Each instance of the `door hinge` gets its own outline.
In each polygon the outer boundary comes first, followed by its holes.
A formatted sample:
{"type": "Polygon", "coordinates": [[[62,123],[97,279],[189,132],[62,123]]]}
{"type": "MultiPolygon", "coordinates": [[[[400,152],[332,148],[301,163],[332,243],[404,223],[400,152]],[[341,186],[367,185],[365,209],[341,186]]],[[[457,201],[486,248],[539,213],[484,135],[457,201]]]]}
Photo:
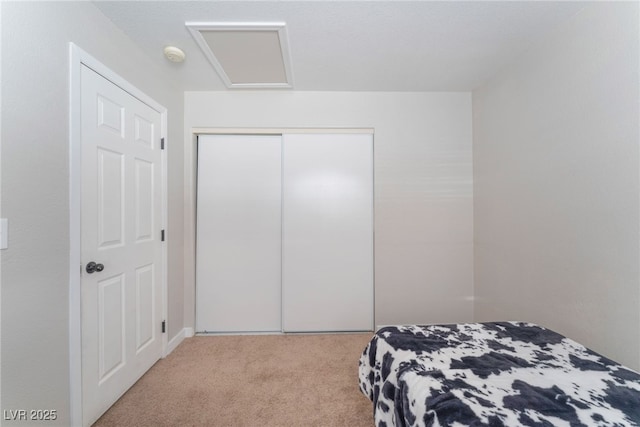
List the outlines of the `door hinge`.
{"type": "Polygon", "coordinates": [[[165,229],[161,230],[161,241],[165,241],[165,230],[163,230],[165,229]]]}
{"type": "Polygon", "coordinates": [[[166,322],[164,319],[162,322],[162,333],[166,333],[166,322]]]}
{"type": "Polygon", "coordinates": [[[164,150],[165,148],[165,138],[161,138],[161,145],[160,143],[161,147],[160,146],[161,150],[164,150]]]}

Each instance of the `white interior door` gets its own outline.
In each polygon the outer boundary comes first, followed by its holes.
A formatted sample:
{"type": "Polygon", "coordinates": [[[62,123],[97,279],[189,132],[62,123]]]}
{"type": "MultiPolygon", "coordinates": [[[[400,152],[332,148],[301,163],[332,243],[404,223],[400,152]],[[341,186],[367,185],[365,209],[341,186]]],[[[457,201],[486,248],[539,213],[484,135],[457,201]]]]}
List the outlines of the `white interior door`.
{"type": "Polygon", "coordinates": [[[282,253],[283,329],[288,332],[373,330],[373,136],[369,134],[283,134],[283,249],[282,253]]]}
{"type": "Polygon", "coordinates": [[[162,174],[160,145],[161,117],[159,113],[85,66],[81,66],[82,203],[82,331],[83,425],[90,425],[107,409],[145,372],[162,356],[161,328],[162,298],[162,244],[160,239],[162,211],[162,174]],[[104,268],[90,273],[86,269],[91,261],[104,268]]]}
{"type": "Polygon", "coordinates": [[[281,331],[281,137],[254,135],[203,135],[198,138],[196,287],[196,328],[198,332],[246,332],[281,331]]]}

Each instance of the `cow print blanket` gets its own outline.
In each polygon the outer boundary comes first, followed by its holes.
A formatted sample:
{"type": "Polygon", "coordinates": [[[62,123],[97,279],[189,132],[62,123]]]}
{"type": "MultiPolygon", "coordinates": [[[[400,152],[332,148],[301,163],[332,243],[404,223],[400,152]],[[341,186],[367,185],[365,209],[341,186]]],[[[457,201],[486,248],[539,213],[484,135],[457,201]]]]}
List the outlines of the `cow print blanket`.
{"type": "Polygon", "coordinates": [[[365,349],[360,360],[359,373],[361,391],[373,401],[375,422],[378,427],[397,426],[572,426],[640,426],[640,374],[604,357],[557,333],[534,324],[517,322],[495,322],[446,325],[385,327],[379,330],[365,349]]]}

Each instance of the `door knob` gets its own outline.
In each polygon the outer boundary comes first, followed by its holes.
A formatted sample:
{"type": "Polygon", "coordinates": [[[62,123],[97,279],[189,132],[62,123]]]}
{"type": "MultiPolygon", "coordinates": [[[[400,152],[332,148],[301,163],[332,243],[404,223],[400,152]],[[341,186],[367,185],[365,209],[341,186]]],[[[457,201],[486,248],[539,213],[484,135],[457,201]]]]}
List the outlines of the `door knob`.
{"type": "Polygon", "coordinates": [[[86,272],[90,274],[94,273],[95,272],[100,272],[104,270],[104,265],[102,264],[91,261],[86,266],[86,272]]]}

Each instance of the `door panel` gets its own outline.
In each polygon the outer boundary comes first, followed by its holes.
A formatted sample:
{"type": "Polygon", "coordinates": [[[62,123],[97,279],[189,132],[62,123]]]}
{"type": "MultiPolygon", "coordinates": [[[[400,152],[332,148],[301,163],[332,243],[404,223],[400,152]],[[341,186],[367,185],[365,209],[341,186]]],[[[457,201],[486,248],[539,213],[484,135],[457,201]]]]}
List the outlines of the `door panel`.
{"type": "Polygon", "coordinates": [[[99,148],[97,151],[98,163],[98,181],[97,185],[98,201],[97,211],[98,215],[98,222],[99,238],[98,243],[100,248],[107,248],[111,246],[123,244],[124,223],[123,214],[124,199],[123,186],[124,158],[123,154],[99,148]]]}
{"type": "Polygon", "coordinates": [[[117,370],[124,366],[125,360],[125,340],[126,336],[124,316],[125,316],[124,307],[124,278],[122,274],[98,283],[99,290],[98,309],[99,315],[98,336],[100,337],[99,348],[100,371],[99,378],[102,381],[117,370]]]}
{"type": "Polygon", "coordinates": [[[146,145],[150,148],[153,148],[154,134],[154,124],[146,120],[142,117],[136,115],[134,116],[135,132],[135,141],[146,145]]]}
{"type": "Polygon", "coordinates": [[[155,229],[154,224],[153,182],[154,174],[154,168],[153,163],[139,159],[135,159],[135,184],[136,226],[135,237],[137,242],[152,239],[152,234],[155,229]]]}
{"type": "Polygon", "coordinates": [[[97,96],[98,108],[98,126],[106,129],[118,135],[122,138],[124,138],[124,107],[100,95],[97,96]]]}
{"type": "Polygon", "coordinates": [[[231,135],[206,135],[198,138],[197,236],[196,285],[196,331],[201,332],[252,332],[281,330],[281,284],[280,263],[281,239],[281,136],[231,135]]]}
{"type": "Polygon", "coordinates": [[[153,310],[154,290],[154,273],[153,264],[141,267],[136,270],[136,352],[140,352],[144,347],[154,339],[154,326],[156,322],[153,310]]]}
{"type": "Polygon", "coordinates": [[[83,424],[90,425],[105,411],[145,372],[162,356],[161,325],[162,299],[161,285],[162,269],[162,244],[160,240],[160,220],[162,213],[162,174],[159,135],[161,114],[88,68],[81,66],[82,203],[81,223],[82,269],[82,356],[83,424]],[[84,267],[91,261],[104,265],[104,270],[88,273],[84,267]]]}
{"type": "Polygon", "coordinates": [[[288,332],[373,330],[373,136],[366,134],[291,134],[283,136],[283,271],[282,276],[283,298],[283,330],[288,332]]]}

